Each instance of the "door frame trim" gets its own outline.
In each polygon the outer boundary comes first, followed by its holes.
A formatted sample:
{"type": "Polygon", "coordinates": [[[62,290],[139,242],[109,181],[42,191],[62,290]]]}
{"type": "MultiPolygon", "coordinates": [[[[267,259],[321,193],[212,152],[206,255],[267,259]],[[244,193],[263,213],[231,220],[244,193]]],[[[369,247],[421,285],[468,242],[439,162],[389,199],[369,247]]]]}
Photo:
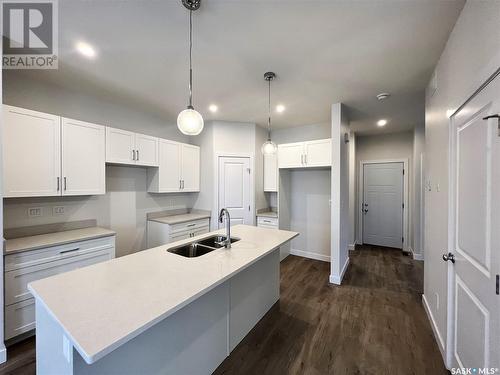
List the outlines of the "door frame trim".
{"type": "Polygon", "coordinates": [[[368,164],[400,163],[403,163],[404,172],[403,185],[403,201],[405,209],[403,215],[403,235],[404,239],[402,251],[409,252],[409,213],[411,209],[409,205],[409,171],[408,167],[409,163],[409,158],[401,158],[399,159],[391,159],[369,160],[362,160],[359,162],[358,185],[358,239],[357,243],[363,244],[363,217],[361,214],[363,195],[364,166],[368,164]]]}
{"type": "Polygon", "coordinates": [[[252,220],[251,225],[256,225],[255,204],[255,157],[253,153],[243,153],[221,152],[214,152],[214,168],[215,170],[214,187],[213,204],[214,208],[212,211],[211,226],[211,230],[215,230],[219,228],[217,222],[218,218],[219,196],[219,178],[220,174],[219,167],[219,160],[221,157],[240,158],[248,158],[250,161],[250,203],[251,209],[250,209],[252,220]]]}

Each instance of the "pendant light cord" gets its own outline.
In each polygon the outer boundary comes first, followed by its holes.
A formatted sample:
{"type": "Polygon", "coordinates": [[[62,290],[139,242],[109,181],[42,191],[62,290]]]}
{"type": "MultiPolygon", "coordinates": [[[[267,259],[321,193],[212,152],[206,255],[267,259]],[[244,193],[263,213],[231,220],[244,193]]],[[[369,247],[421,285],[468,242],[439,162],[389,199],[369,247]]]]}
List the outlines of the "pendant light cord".
{"type": "Polygon", "coordinates": [[[268,82],[268,141],[272,140],[271,139],[271,79],[269,79],[268,82]]]}
{"type": "Polygon", "coordinates": [[[190,44],[189,51],[189,99],[189,103],[188,108],[193,109],[192,100],[192,9],[190,9],[189,14],[189,46],[190,44]]]}

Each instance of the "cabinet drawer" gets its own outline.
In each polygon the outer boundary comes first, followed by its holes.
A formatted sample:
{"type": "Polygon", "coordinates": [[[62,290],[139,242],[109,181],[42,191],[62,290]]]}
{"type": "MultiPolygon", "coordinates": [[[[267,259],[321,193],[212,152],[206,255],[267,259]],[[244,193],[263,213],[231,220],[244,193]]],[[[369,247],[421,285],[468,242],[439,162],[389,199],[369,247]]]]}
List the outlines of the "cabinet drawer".
{"type": "Polygon", "coordinates": [[[35,328],[35,302],[34,298],[30,298],[30,299],[5,307],[5,339],[9,339],[18,335],[29,331],[35,328]]]}
{"type": "Polygon", "coordinates": [[[173,237],[175,233],[183,232],[187,231],[191,232],[200,228],[209,226],[209,220],[210,219],[206,218],[204,219],[196,220],[188,222],[183,223],[175,224],[171,226],[171,236],[173,237]]]}
{"type": "Polygon", "coordinates": [[[107,248],[109,249],[100,250],[47,263],[38,264],[30,267],[21,268],[16,270],[5,272],[5,305],[9,305],[26,300],[32,297],[31,293],[27,290],[27,285],[31,282],[62,273],[108,260],[114,258],[114,248],[107,248]]]}
{"type": "Polygon", "coordinates": [[[204,234],[209,232],[209,228],[208,226],[204,226],[204,227],[192,229],[187,231],[179,232],[172,234],[170,238],[170,242],[173,242],[193,237],[204,234]]]}
{"type": "Polygon", "coordinates": [[[55,261],[88,253],[106,249],[114,248],[115,244],[115,237],[113,236],[112,236],[90,240],[75,242],[63,245],[56,246],[12,254],[5,256],[5,271],[9,271],[17,269],[55,261]]]}
{"type": "Polygon", "coordinates": [[[258,217],[257,220],[258,226],[263,225],[273,226],[278,227],[278,218],[264,217],[258,217]]]}

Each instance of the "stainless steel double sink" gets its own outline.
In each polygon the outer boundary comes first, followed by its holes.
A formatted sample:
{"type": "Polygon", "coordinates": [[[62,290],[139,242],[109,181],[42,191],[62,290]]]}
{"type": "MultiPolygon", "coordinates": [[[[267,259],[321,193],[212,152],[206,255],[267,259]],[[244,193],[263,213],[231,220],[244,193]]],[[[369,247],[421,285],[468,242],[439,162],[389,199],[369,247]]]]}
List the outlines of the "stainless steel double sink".
{"type": "MultiPolygon", "coordinates": [[[[177,246],[167,249],[168,252],[182,256],[190,258],[198,257],[204,255],[225,246],[221,243],[227,239],[227,237],[223,235],[216,235],[208,237],[193,242],[177,246]]],[[[241,239],[230,237],[231,243],[239,241],[241,239]]]]}

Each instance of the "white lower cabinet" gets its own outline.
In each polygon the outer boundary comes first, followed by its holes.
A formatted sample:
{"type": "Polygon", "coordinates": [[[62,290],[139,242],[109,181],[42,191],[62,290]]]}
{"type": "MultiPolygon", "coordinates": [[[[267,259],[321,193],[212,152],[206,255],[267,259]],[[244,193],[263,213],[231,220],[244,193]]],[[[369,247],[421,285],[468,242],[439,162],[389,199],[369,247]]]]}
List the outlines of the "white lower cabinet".
{"type": "Polygon", "coordinates": [[[149,220],[147,224],[147,247],[149,248],[163,245],[169,243],[201,235],[209,232],[209,219],[206,218],[182,223],[175,224],[169,225],[171,224],[162,223],[157,221],[149,220]]]}
{"type": "Polygon", "coordinates": [[[258,217],[257,220],[257,225],[258,227],[274,229],[279,229],[278,220],[278,218],[268,217],[258,217]]]}
{"type": "Polygon", "coordinates": [[[5,256],[5,339],[9,339],[23,333],[28,332],[35,328],[35,313],[34,300],[28,289],[28,284],[34,281],[105,261],[115,257],[115,236],[111,236],[102,238],[71,243],[18,253],[10,254],[5,256]]]}

